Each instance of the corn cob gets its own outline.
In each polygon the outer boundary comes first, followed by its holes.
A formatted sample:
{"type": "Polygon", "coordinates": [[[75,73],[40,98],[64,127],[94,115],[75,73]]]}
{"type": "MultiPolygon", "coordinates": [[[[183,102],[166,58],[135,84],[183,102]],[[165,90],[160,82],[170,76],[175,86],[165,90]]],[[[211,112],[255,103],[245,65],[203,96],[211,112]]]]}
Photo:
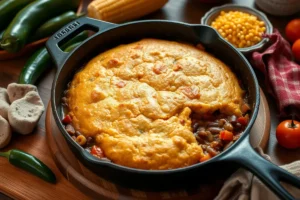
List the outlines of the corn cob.
{"type": "Polygon", "coordinates": [[[168,0],[94,0],[89,4],[88,9],[88,16],[94,18],[106,21],[115,23],[119,23],[135,19],[141,17],[161,8],[166,4],[168,0]]]}

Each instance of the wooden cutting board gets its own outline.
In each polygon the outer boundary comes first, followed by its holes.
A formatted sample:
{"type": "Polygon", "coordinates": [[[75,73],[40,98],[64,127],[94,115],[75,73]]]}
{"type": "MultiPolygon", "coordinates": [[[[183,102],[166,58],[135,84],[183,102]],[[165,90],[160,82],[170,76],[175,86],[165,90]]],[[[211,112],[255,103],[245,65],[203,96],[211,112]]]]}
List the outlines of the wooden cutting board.
{"type": "MultiPolygon", "coordinates": [[[[54,160],[58,167],[67,179],[82,192],[86,194],[92,199],[119,199],[123,200],[128,199],[156,199],[154,200],[171,199],[173,200],[178,199],[204,199],[206,200],[214,198],[223,184],[224,180],[217,180],[213,183],[202,184],[197,189],[189,190],[181,190],[158,192],[147,192],[123,187],[112,183],[96,175],[85,167],[80,162],[70,150],[64,138],[57,127],[52,114],[51,106],[49,103],[46,118],[46,129],[47,141],[49,145],[51,153],[53,154],[54,160]]],[[[261,146],[261,148],[265,148],[268,141],[270,129],[270,115],[268,105],[265,96],[261,90],[261,102],[258,116],[250,134],[250,141],[253,147],[261,146]]]]}

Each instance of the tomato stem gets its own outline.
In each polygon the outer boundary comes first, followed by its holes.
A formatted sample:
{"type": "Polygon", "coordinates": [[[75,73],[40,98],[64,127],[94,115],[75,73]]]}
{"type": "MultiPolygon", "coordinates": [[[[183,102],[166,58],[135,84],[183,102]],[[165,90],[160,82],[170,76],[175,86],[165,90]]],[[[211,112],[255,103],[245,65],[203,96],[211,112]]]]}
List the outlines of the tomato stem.
{"type": "Polygon", "coordinates": [[[292,114],[291,128],[295,128],[296,126],[294,122],[294,114],[292,114]]]}

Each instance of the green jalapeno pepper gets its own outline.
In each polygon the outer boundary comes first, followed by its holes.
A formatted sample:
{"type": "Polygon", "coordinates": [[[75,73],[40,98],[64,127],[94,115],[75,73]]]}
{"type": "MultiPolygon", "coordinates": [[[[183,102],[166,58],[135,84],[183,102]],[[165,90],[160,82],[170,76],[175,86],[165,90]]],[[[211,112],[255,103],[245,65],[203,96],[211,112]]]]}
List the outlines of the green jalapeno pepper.
{"type": "Polygon", "coordinates": [[[13,149],[6,152],[0,152],[0,156],[5,157],[6,157],[11,164],[15,166],[23,169],[39,177],[48,182],[52,183],[56,183],[56,178],[54,173],[42,162],[38,159],[32,155],[17,149],[13,149]]]}
{"type": "Polygon", "coordinates": [[[4,33],[4,29],[3,31],[0,31],[0,40],[1,40],[4,33]]]}
{"type": "MultiPolygon", "coordinates": [[[[3,31],[0,31],[0,42],[4,33],[4,29],[3,31]]],[[[0,45],[0,50],[2,50],[1,46],[0,45]]]]}
{"type": "Polygon", "coordinates": [[[71,51],[81,44],[83,42],[78,42],[76,43],[75,43],[67,47],[64,51],[66,52],[70,52],[71,51]]]}
{"type": "Polygon", "coordinates": [[[0,30],[2,30],[6,27],[8,26],[8,25],[16,14],[24,7],[28,4],[35,0],[3,0],[5,1],[0,1],[0,30]]]}
{"type": "Polygon", "coordinates": [[[82,14],[76,15],[76,13],[72,11],[68,11],[68,12],[53,18],[44,23],[43,25],[39,27],[35,33],[31,38],[30,41],[35,41],[49,36],[53,34],[65,25],[74,20],[84,15],[82,14]]]}
{"type": "MultiPolygon", "coordinates": [[[[40,49],[29,58],[22,70],[19,77],[18,83],[23,84],[34,84],[40,76],[42,74],[53,65],[51,58],[46,48],[44,47],[40,49]]],[[[66,50],[67,47],[76,43],[81,42],[87,38],[88,36],[88,31],[84,31],[79,34],[71,39],[67,42],[61,46],[61,49],[66,50]]]]}
{"type": "Polygon", "coordinates": [[[9,25],[4,33],[3,37],[1,41],[1,47],[9,52],[17,52],[23,48],[25,44],[29,41],[30,38],[39,27],[48,20],[65,12],[71,10],[75,10],[79,5],[79,0],[44,0],[40,1],[35,1],[29,4],[20,11],[18,13],[13,20],[9,25]]]}

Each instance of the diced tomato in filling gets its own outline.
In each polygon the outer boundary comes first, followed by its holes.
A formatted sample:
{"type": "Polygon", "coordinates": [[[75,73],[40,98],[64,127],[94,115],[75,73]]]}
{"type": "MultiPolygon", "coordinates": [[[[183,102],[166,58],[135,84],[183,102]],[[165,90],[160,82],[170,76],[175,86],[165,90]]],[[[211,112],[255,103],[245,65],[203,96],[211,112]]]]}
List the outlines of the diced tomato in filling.
{"type": "Polygon", "coordinates": [[[101,158],[105,157],[104,156],[104,154],[101,148],[95,145],[94,144],[91,150],[91,154],[96,157],[101,158]]]}
{"type": "Polygon", "coordinates": [[[225,130],[224,130],[220,132],[219,137],[221,140],[230,141],[234,140],[233,139],[233,133],[229,131],[225,130]]]}
{"type": "Polygon", "coordinates": [[[246,126],[248,123],[249,119],[246,115],[245,117],[239,117],[237,120],[237,122],[244,126],[246,126]]]}
{"type": "Polygon", "coordinates": [[[72,117],[71,119],[70,115],[66,115],[62,121],[64,124],[70,124],[72,121],[72,117]]]}

